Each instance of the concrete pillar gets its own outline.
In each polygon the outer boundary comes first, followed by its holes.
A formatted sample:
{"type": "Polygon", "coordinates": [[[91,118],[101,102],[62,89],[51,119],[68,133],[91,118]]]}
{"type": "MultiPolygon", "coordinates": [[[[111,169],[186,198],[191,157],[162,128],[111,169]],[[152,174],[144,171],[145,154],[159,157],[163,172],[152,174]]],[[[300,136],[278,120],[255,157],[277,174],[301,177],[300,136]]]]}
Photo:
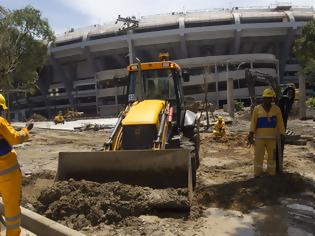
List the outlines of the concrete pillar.
{"type": "MultiPolygon", "coordinates": [[[[67,76],[65,71],[62,67],[52,55],[50,57],[50,61],[53,67],[54,67],[58,74],[58,76],[61,76],[62,81],[66,89],[66,90],[68,96],[69,102],[72,108],[74,108],[74,98],[72,93],[73,91],[73,78],[71,78],[72,74],[70,71],[69,76],[67,76]]],[[[71,68],[70,69],[71,71],[71,68]]]]}
{"type": "Polygon", "coordinates": [[[250,68],[253,69],[254,69],[254,64],[253,66],[254,62],[255,61],[250,61],[250,68]]]}
{"type": "Polygon", "coordinates": [[[292,28],[292,29],[288,29],[288,34],[286,38],[286,40],[283,45],[282,43],[282,47],[280,50],[279,67],[280,81],[282,81],[284,75],[286,63],[290,53],[292,49],[292,46],[296,37],[297,28],[292,28]]]}
{"type": "Polygon", "coordinates": [[[227,88],[227,104],[228,112],[233,119],[234,116],[234,101],[233,88],[233,78],[229,78],[229,65],[227,62],[226,66],[226,70],[227,88]]]}
{"type": "Polygon", "coordinates": [[[48,92],[50,84],[52,83],[53,79],[53,71],[51,66],[47,65],[46,65],[39,74],[39,78],[37,82],[38,86],[40,90],[44,101],[45,101],[46,111],[48,117],[51,117],[50,100],[46,98],[50,97],[49,96],[49,92],[48,92]]]}
{"type": "Polygon", "coordinates": [[[83,52],[83,53],[87,59],[87,61],[90,67],[92,72],[95,74],[97,71],[97,66],[94,58],[88,47],[84,47],[82,48],[83,52]]]}
{"type": "Polygon", "coordinates": [[[276,63],[277,77],[278,82],[280,85],[280,69],[279,60],[277,60],[276,63]]]}
{"type": "Polygon", "coordinates": [[[279,69],[280,81],[282,81],[284,75],[286,62],[292,49],[292,44],[293,46],[297,33],[297,25],[296,25],[294,16],[291,11],[285,11],[285,13],[287,16],[291,24],[291,28],[288,29],[288,31],[284,44],[283,43],[281,50],[280,48],[279,69]]]}
{"type": "Polygon", "coordinates": [[[181,58],[183,59],[188,57],[188,52],[186,42],[185,36],[184,35],[180,35],[180,44],[181,54],[181,58]]]}
{"type": "Polygon", "coordinates": [[[135,52],[133,40],[129,38],[128,41],[129,58],[129,64],[133,64],[135,61],[135,52]]]}
{"type": "Polygon", "coordinates": [[[299,118],[301,119],[305,119],[306,117],[306,86],[305,77],[304,75],[300,73],[298,77],[299,77],[299,118]]]}
{"type": "Polygon", "coordinates": [[[231,47],[230,53],[233,54],[239,54],[240,49],[241,33],[241,27],[240,18],[240,14],[238,13],[232,12],[234,19],[236,28],[234,32],[234,38],[233,47],[231,47]]]}
{"type": "Polygon", "coordinates": [[[186,41],[185,36],[184,29],[185,31],[185,19],[182,15],[180,18],[179,16],[179,33],[180,31],[179,36],[180,46],[181,54],[181,58],[186,58],[188,57],[188,53],[186,41]]]}
{"type": "Polygon", "coordinates": [[[116,82],[116,80],[114,77],[115,83],[114,81],[115,85],[115,100],[116,110],[116,114],[114,115],[118,115],[119,113],[119,108],[118,99],[118,95],[119,89],[116,82]]]}
{"type": "Polygon", "coordinates": [[[216,105],[218,109],[219,105],[219,87],[218,83],[219,81],[219,77],[217,68],[217,64],[213,65],[216,67],[214,67],[215,69],[215,73],[214,71],[215,75],[213,76],[215,76],[216,92],[216,105]]]}

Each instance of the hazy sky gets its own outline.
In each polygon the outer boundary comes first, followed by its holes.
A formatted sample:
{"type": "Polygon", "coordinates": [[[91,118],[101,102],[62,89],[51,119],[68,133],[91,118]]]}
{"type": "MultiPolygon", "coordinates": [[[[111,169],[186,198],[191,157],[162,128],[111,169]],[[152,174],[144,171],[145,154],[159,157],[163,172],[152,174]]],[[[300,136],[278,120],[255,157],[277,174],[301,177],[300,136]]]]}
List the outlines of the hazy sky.
{"type": "Polygon", "coordinates": [[[143,0],[87,0],[0,0],[0,5],[11,9],[16,8],[21,8],[29,4],[42,11],[43,16],[47,18],[54,31],[58,33],[64,32],[67,29],[87,26],[93,24],[101,24],[107,22],[114,21],[120,13],[123,16],[134,16],[139,17],[145,15],[173,12],[174,11],[185,11],[203,9],[224,8],[258,6],[262,6],[266,7],[272,4],[282,3],[295,5],[298,6],[311,6],[315,7],[315,0],[274,1],[266,0],[255,1],[253,0],[197,0],[180,0],[176,1],[164,0],[153,1],[143,0]]]}

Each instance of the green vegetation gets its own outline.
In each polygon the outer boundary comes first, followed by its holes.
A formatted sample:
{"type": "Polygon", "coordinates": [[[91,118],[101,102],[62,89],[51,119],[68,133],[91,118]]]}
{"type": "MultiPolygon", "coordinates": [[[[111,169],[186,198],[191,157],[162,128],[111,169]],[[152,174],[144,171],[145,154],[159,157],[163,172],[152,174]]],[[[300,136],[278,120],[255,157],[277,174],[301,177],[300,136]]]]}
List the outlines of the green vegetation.
{"type": "Polygon", "coordinates": [[[308,23],[302,30],[302,34],[301,35],[296,41],[294,46],[294,50],[295,54],[299,61],[302,67],[302,73],[309,76],[310,79],[311,77],[311,82],[314,83],[315,79],[315,19],[314,19],[308,23]]]}
{"type": "Polygon", "coordinates": [[[315,97],[312,97],[308,99],[306,103],[307,105],[313,108],[315,108],[315,97]]]}
{"type": "Polygon", "coordinates": [[[240,101],[234,101],[235,109],[237,111],[243,111],[244,109],[244,102],[240,101]]]}
{"type": "Polygon", "coordinates": [[[14,88],[23,89],[29,89],[34,88],[39,72],[45,63],[47,58],[47,49],[48,43],[54,40],[54,35],[48,24],[47,20],[42,17],[41,12],[30,6],[28,6],[22,9],[14,10],[5,9],[4,7],[0,6],[0,83],[0,87],[3,91],[14,88]]]}

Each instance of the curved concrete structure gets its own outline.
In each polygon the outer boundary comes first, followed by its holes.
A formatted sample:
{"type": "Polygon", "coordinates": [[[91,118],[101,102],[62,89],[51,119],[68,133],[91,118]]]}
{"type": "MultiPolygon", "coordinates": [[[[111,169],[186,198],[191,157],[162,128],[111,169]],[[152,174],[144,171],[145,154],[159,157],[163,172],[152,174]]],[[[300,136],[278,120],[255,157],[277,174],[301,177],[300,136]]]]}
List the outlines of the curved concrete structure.
{"type": "MultiPolygon", "coordinates": [[[[238,72],[232,73],[227,72],[230,77],[235,75],[234,80],[244,79],[244,68],[249,67],[270,71],[280,76],[281,81],[297,83],[297,72],[299,67],[296,60],[292,54],[292,45],[295,39],[301,32],[301,28],[315,16],[315,10],[310,7],[276,6],[265,8],[242,8],[181,12],[141,17],[139,21],[139,27],[131,31],[119,31],[122,25],[111,23],[96,25],[80,29],[73,29],[63,34],[57,36],[56,43],[49,48],[50,61],[41,73],[39,82],[40,92],[37,96],[30,98],[28,106],[23,99],[19,100],[16,111],[22,115],[31,108],[31,112],[48,113],[52,109],[63,109],[70,106],[92,114],[114,114],[123,100],[121,93],[123,80],[116,80],[126,74],[125,67],[137,57],[144,62],[158,60],[159,51],[170,51],[171,59],[179,62],[184,67],[191,67],[194,79],[184,87],[196,84],[196,77],[203,77],[206,69],[213,73],[208,83],[216,83],[214,94],[210,94],[211,101],[221,105],[225,103],[226,86],[220,85],[217,78],[226,78],[226,70],[235,70],[239,64],[243,64],[238,72]],[[202,57],[209,59],[208,64],[191,66],[202,57]],[[50,96],[51,90],[57,88],[59,96],[50,96]],[[263,60],[258,56],[262,54],[263,60]]],[[[247,93],[238,91],[233,92],[237,98],[246,98],[247,93]]],[[[199,97],[187,88],[189,95],[199,97]]]]}
{"type": "MultiPolygon", "coordinates": [[[[30,236],[34,235],[43,236],[84,236],[86,235],[80,232],[69,228],[57,222],[47,218],[37,213],[27,209],[23,207],[21,207],[21,227],[23,227],[23,229],[21,235],[26,235],[30,236]],[[25,230],[29,231],[24,234],[25,230]]],[[[4,211],[3,207],[3,203],[1,199],[0,204],[0,212],[2,216],[4,211]]]]}

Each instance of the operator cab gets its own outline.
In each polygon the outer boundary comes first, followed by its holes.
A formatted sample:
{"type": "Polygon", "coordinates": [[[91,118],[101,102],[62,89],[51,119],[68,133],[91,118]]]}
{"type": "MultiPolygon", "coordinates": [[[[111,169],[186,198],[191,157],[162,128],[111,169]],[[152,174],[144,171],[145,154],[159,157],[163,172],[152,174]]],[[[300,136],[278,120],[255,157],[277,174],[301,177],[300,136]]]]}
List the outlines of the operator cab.
{"type": "Polygon", "coordinates": [[[128,103],[131,103],[135,101],[148,100],[164,100],[169,102],[174,109],[174,117],[178,121],[175,123],[179,126],[183,122],[184,112],[184,101],[182,83],[182,77],[185,82],[189,80],[189,75],[187,71],[182,71],[180,67],[175,63],[168,60],[168,54],[160,54],[160,59],[163,61],[157,62],[139,63],[128,66],[129,75],[128,98],[128,103]]]}
{"type": "Polygon", "coordinates": [[[185,78],[185,81],[189,80],[189,77],[186,71],[182,72],[180,68],[176,63],[169,61],[162,61],[160,62],[154,62],[134,64],[128,66],[129,75],[128,98],[128,102],[140,100],[156,99],[169,101],[172,105],[181,106],[183,103],[183,93],[181,77],[185,78]]]}
{"type": "MultiPolygon", "coordinates": [[[[176,100],[175,87],[174,79],[172,70],[168,69],[157,69],[153,70],[145,70],[141,72],[143,87],[143,95],[142,99],[146,100],[148,99],[171,100],[176,100]]],[[[141,98],[141,91],[138,89],[136,89],[137,80],[139,76],[137,70],[130,73],[129,95],[131,99],[134,98],[141,98]]]]}

